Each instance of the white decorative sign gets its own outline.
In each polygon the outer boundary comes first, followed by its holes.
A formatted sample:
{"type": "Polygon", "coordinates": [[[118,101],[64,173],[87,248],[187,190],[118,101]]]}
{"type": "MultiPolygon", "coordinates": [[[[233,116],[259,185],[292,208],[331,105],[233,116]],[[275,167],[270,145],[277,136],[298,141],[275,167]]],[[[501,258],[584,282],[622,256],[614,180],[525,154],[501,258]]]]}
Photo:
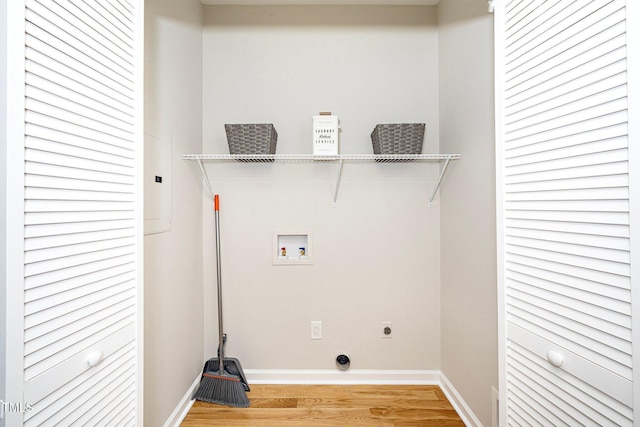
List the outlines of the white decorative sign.
{"type": "Polygon", "coordinates": [[[338,155],[338,140],[339,132],[338,117],[329,113],[320,113],[320,115],[313,116],[313,155],[323,156],[338,155]]]}

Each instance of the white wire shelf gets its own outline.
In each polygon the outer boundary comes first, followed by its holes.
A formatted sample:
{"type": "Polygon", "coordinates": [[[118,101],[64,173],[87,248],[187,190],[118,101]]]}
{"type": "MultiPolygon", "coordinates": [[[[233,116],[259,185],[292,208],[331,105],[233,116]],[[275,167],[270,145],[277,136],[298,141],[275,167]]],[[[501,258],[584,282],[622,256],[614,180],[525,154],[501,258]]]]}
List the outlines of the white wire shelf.
{"type": "Polygon", "coordinates": [[[271,155],[267,154],[185,154],[181,157],[185,160],[213,161],[215,162],[238,161],[262,163],[281,162],[293,162],[333,161],[362,162],[377,162],[388,163],[413,161],[434,162],[440,162],[448,160],[454,160],[462,158],[460,154],[382,154],[378,155],[374,154],[343,154],[332,156],[320,156],[309,154],[275,154],[271,155]]]}
{"type": "Polygon", "coordinates": [[[308,154],[183,154],[183,160],[197,161],[210,194],[212,198],[214,193],[203,163],[210,162],[277,163],[335,162],[338,166],[333,201],[334,207],[337,202],[337,197],[341,180],[342,167],[345,162],[402,163],[413,162],[443,163],[439,177],[429,199],[430,208],[451,160],[457,160],[461,158],[461,154],[342,154],[331,156],[320,156],[308,154]]]}

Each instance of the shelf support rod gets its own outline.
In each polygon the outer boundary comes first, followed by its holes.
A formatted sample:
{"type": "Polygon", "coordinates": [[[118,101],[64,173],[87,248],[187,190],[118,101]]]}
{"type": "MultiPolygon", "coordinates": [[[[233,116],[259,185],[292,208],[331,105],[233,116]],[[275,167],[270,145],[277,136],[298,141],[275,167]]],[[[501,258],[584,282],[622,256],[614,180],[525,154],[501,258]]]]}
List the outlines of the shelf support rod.
{"type": "Polygon", "coordinates": [[[339,189],[341,178],[342,169],[343,163],[343,158],[340,158],[338,162],[338,166],[336,180],[336,185],[334,191],[333,203],[333,207],[335,207],[337,203],[337,197],[339,189]]]}
{"type": "Polygon", "coordinates": [[[433,201],[445,174],[448,166],[451,159],[447,158],[441,171],[436,185],[430,197],[428,206],[433,208],[433,201]]]}
{"type": "Polygon", "coordinates": [[[201,159],[197,159],[197,162],[200,168],[203,177],[207,187],[210,196],[213,201],[214,195],[208,176],[204,167],[201,159]]]}

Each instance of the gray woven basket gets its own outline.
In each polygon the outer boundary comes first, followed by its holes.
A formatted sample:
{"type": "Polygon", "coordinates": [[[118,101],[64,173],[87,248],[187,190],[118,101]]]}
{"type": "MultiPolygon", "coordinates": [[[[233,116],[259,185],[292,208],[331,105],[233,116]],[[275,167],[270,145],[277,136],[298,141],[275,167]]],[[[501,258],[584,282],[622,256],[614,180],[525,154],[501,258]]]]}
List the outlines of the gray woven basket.
{"type": "Polygon", "coordinates": [[[374,154],[421,154],[424,137],[425,127],[425,123],[404,123],[400,124],[377,124],[371,135],[374,154]]]}
{"type": "Polygon", "coordinates": [[[230,154],[275,154],[278,134],[272,124],[225,124],[225,128],[230,154]]]}

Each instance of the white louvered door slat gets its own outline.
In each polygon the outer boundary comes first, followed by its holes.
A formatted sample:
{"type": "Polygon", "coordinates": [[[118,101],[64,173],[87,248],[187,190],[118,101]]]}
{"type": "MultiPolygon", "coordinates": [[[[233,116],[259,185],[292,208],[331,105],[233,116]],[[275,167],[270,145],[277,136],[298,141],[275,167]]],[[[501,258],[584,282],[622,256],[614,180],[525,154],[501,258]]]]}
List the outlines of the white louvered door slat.
{"type": "Polygon", "coordinates": [[[502,416],[507,425],[553,426],[633,426],[633,346],[632,339],[630,223],[628,93],[625,0],[558,1],[503,1],[496,8],[498,46],[496,53],[498,112],[498,156],[499,242],[504,330],[503,381],[505,403],[502,416]],[[559,367],[550,362],[549,351],[564,357],[559,367]]]}
{"type": "Polygon", "coordinates": [[[67,23],[37,1],[28,0],[26,17],[28,33],[77,61],[84,63],[104,76],[111,80],[111,84],[119,85],[124,92],[131,93],[131,87],[132,75],[130,71],[131,65],[127,68],[122,59],[118,59],[114,63],[113,58],[109,58],[104,54],[105,50],[103,46],[93,41],[88,35],[79,33],[72,23],[67,23]]]}
{"type": "Polygon", "coordinates": [[[26,71],[34,75],[41,76],[75,91],[79,88],[94,99],[126,112],[132,113],[131,106],[128,102],[129,98],[106,84],[108,81],[101,81],[99,74],[80,63],[73,64],[75,68],[71,68],[66,64],[71,61],[58,51],[49,52],[50,48],[38,39],[27,36],[27,52],[26,71]]]}
{"type": "Polygon", "coordinates": [[[140,135],[140,47],[142,2],[59,0],[55,1],[25,0],[25,47],[24,282],[23,359],[24,397],[33,409],[24,414],[23,425],[135,425],[141,414],[138,401],[140,369],[136,337],[139,332],[141,206],[139,177],[142,151],[140,135]],[[102,358],[95,367],[88,366],[87,357],[91,352],[101,352],[102,358]]]}
{"type": "MultiPolygon", "coordinates": [[[[121,45],[115,43],[102,33],[92,26],[89,18],[89,25],[85,21],[86,17],[74,10],[75,14],[66,8],[70,5],[62,1],[60,5],[54,2],[46,2],[43,5],[47,12],[53,13],[56,17],[55,21],[59,29],[64,24],[65,35],[83,40],[90,52],[99,51],[99,55],[113,64],[113,69],[119,69],[122,74],[131,74],[130,69],[126,65],[133,66],[133,58],[131,52],[130,45],[121,45]]],[[[28,8],[35,7],[39,7],[31,0],[26,3],[28,8]]],[[[43,27],[50,26],[50,20],[42,20],[43,27]]],[[[35,18],[34,23],[38,22],[35,18]]]]}

